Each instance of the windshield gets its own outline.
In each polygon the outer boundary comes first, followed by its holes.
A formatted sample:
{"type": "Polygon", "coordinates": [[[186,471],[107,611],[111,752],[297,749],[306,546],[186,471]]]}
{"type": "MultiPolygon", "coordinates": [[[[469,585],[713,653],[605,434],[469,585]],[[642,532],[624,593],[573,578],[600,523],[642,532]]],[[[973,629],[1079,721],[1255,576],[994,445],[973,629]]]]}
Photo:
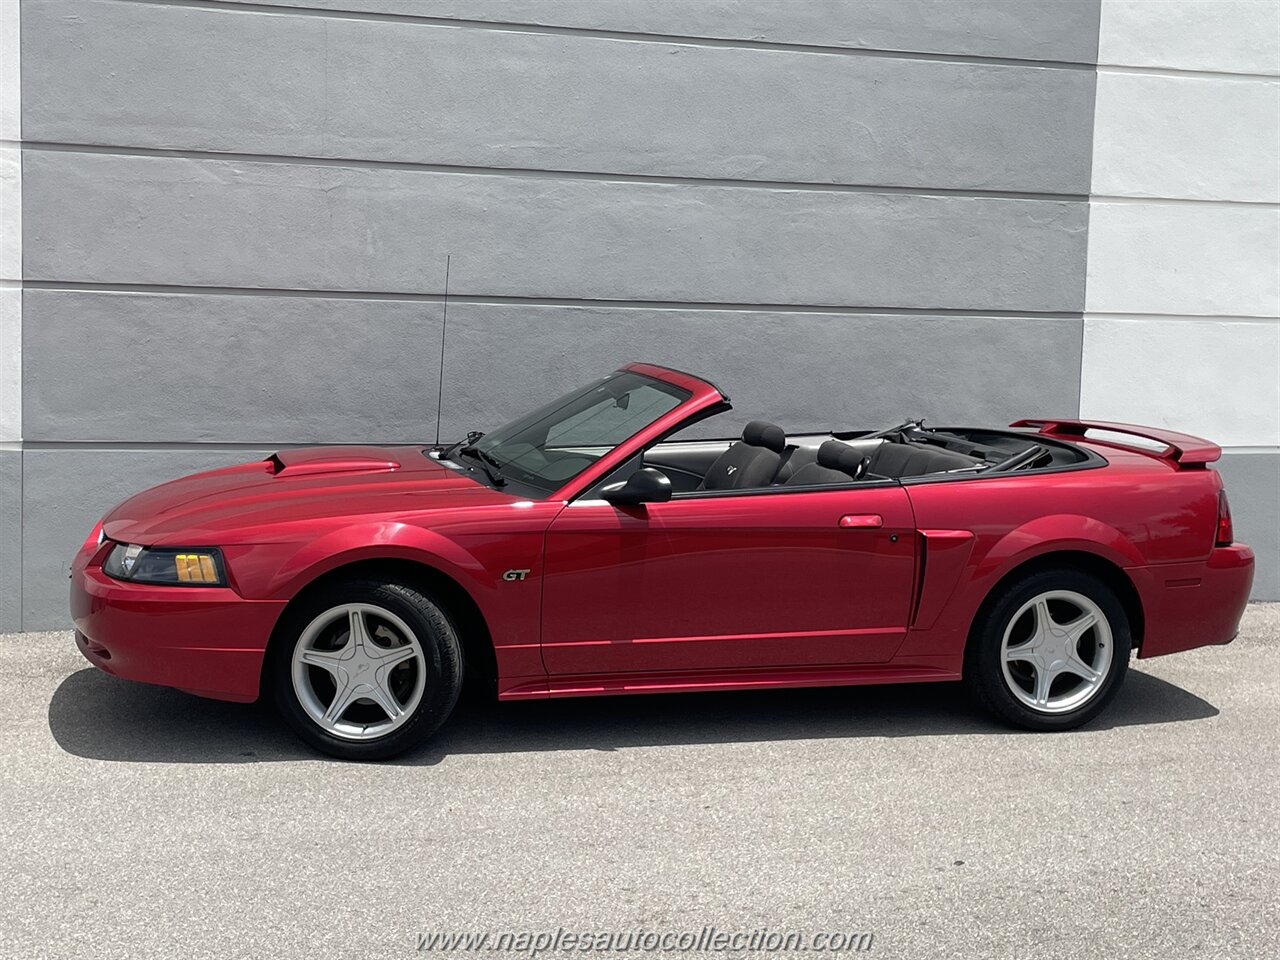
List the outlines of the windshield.
{"type": "Polygon", "coordinates": [[[481,437],[471,448],[484,456],[505,478],[550,491],[558,489],[604,455],[692,396],[689,392],[662,381],[632,372],[620,372],[596,381],[481,437]]]}

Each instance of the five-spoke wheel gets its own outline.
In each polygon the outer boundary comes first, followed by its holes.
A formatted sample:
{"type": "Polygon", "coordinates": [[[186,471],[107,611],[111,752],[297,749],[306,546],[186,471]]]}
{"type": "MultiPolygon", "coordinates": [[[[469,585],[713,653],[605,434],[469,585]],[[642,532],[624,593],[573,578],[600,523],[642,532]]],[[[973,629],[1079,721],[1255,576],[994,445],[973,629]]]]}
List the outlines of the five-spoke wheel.
{"type": "Polygon", "coordinates": [[[375,738],[390,732],[405,722],[419,702],[425,685],[426,665],[420,644],[410,626],[387,609],[368,604],[351,603],[328,608],[311,622],[294,648],[292,676],[294,691],[305,710],[318,725],[342,738],[357,740],[375,738]]]}
{"type": "Polygon", "coordinates": [[[1002,650],[1004,677],[1011,693],[1030,708],[1049,713],[1062,713],[1078,708],[1099,692],[1111,662],[1113,647],[1109,623],[1097,604],[1084,595],[1069,590],[1050,590],[1028,600],[1012,618],[1004,632],[1002,650]]]}
{"type": "Polygon", "coordinates": [[[1127,616],[1115,593],[1104,582],[1080,570],[1045,570],[1022,579],[996,595],[975,624],[966,655],[965,680],[980,702],[1006,720],[1027,728],[1044,730],[1072,728],[1094,717],[1117,691],[1127,667],[1131,643],[1127,616]]]}
{"type": "Polygon", "coordinates": [[[287,720],[302,737],[320,750],[347,759],[382,759],[409,748],[433,732],[447,716],[456,701],[462,680],[462,659],[459,638],[445,610],[419,590],[401,583],[351,582],[311,593],[289,612],[272,647],[276,698],[287,720]]]}

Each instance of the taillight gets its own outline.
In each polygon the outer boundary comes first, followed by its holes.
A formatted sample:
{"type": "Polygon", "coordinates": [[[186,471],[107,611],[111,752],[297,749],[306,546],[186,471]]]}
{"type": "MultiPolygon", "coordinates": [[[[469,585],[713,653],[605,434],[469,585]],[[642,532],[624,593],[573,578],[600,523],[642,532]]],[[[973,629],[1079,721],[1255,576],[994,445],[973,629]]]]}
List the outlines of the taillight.
{"type": "Polygon", "coordinates": [[[1233,528],[1227,496],[1225,490],[1220,490],[1219,501],[1216,540],[1214,545],[1219,547],[1230,546],[1233,542],[1233,528]]]}

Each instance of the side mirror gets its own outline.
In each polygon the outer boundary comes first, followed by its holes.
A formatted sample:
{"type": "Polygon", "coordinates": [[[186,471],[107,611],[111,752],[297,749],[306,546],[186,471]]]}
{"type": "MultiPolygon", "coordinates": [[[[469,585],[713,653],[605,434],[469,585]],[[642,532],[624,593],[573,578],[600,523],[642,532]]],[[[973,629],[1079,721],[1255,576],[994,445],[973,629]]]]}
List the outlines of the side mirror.
{"type": "Polygon", "coordinates": [[[600,492],[601,498],[616,506],[636,505],[651,502],[666,502],[672,498],[672,485],[670,479],[657,469],[647,467],[638,470],[625,481],[610,484],[602,488],[600,492]]]}

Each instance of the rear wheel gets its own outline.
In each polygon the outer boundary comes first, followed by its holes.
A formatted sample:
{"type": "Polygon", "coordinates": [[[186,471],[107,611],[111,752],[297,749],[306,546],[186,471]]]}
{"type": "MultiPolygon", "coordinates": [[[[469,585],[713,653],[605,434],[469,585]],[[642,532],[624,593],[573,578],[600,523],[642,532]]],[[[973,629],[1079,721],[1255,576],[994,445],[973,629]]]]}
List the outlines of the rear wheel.
{"type": "Polygon", "coordinates": [[[291,610],[273,649],[272,675],[276,700],[286,720],[306,743],[328,754],[348,760],[378,760],[394,756],[422,742],[438,728],[452,711],[462,684],[462,658],[459,637],[444,609],[418,590],[403,584],[356,580],[315,595],[291,610]]]}
{"type": "Polygon", "coordinates": [[[1009,586],[984,612],[972,635],[966,657],[965,682],[980,704],[1011,724],[1034,730],[1061,730],[1080,726],[1099,714],[1118,691],[1127,670],[1131,641],[1128,619],[1116,594],[1102,581],[1078,570],[1051,570],[1033,574],[1009,586]]]}

